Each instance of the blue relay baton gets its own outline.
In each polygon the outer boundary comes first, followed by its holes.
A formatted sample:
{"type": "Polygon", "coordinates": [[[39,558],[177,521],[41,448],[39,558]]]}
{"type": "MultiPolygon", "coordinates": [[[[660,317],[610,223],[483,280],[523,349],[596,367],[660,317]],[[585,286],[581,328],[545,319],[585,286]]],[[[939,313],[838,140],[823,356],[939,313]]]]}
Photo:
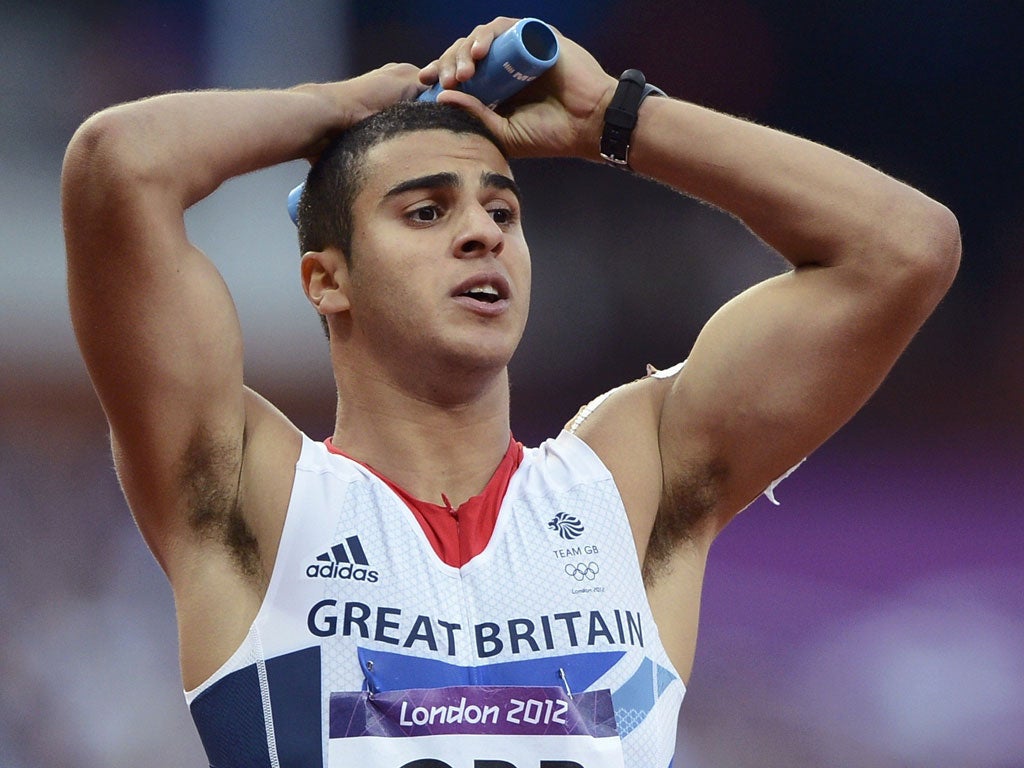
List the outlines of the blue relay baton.
{"type": "MultiPolygon", "coordinates": [[[[492,109],[503,101],[512,96],[543,73],[556,62],[559,52],[557,37],[550,26],[536,18],[524,18],[494,40],[486,56],[476,64],[476,71],[471,79],[456,88],[472,95],[492,109]]],[[[435,101],[442,88],[439,82],[418,96],[420,101],[435,101]]]]}

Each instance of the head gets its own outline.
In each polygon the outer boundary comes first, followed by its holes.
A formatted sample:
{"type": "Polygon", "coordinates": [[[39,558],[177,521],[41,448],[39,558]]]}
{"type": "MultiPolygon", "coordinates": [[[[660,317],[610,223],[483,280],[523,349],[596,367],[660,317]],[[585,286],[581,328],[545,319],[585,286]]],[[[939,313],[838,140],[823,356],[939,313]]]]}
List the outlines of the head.
{"type": "MultiPolygon", "coordinates": [[[[355,225],[353,211],[354,202],[366,183],[366,156],[371,149],[385,141],[405,134],[427,130],[443,130],[458,134],[477,135],[492,143],[507,160],[507,154],[497,138],[481,121],[466,110],[433,102],[406,101],[397,103],[360,121],[344,131],[330,143],[309,171],[298,207],[298,234],[300,254],[332,247],[339,249],[350,264],[352,256],[352,235],[355,225]]],[[[329,336],[327,318],[320,316],[324,331],[329,336]]]]}
{"type": "Polygon", "coordinates": [[[377,371],[392,380],[403,379],[411,387],[427,381],[432,370],[447,387],[455,375],[465,382],[481,381],[505,367],[521,336],[529,306],[530,259],[522,228],[519,194],[502,147],[475,117],[453,106],[404,102],[359,123],[334,142],[312,169],[299,208],[303,279],[309,297],[325,319],[337,376],[348,378],[355,372],[377,371]]]}

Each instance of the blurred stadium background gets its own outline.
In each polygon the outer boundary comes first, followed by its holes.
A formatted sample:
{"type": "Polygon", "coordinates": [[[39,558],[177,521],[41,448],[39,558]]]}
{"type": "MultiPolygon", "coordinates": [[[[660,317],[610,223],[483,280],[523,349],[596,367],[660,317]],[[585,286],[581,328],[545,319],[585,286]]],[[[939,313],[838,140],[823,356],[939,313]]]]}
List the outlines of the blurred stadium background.
{"type": "MultiPolygon", "coordinates": [[[[779,488],[780,508],[759,500],[721,537],[711,555],[697,664],[682,712],[677,767],[1009,768],[1024,765],[1024,182],[1024,4],[1010,0],[902,3],[783,0],[483,2],[399,2],[172,0],[0,1],[0,767],[199,766],[205,762],[180,691],[170,592],[134,527],[115,482],[102,419],[76,351],[67,315],[58,184],[63,148],[81,120],[105,105],[167,90],[269,86],[341,78],[395,59],[426,64],[451,40],[498,13],[544,17],[590,49],[613,74],[635,65],[669,93],[831,144],[914,184],[954,209],[963,227],[964,265],[954,289],[864,412],[779,488]]],[[[700,325],[723,301],[781,266],[741,226],[713,210],[609,169],[583,163],[523,162],[515,168],[527,195],[526,223],[535,263],[535,305],[524,346],[513,368],[513,419],[517,437],[532,444],[555,432],[580,404],[608,387],[684,357],[700,325]]],[[[331,432],[335,396],[319,327],[298,286],[297,247],[283,201],[306,170],[296,163],[231,182],[188,214],[192,236],[220,265],[236,297],[247,340],[248,379],[316,438],[331,432]]]]}

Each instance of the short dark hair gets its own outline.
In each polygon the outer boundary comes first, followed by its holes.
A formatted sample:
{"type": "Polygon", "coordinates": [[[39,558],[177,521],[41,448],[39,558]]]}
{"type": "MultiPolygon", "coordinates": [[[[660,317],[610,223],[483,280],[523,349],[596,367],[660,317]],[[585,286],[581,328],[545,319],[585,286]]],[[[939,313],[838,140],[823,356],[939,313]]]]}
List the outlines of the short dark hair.
{"type": "MultiPolygon", "coordinates": [[[[456,134],[474,134],[490,141],[508,161],[508,154],[496,136],[473,114],[459,107],[431,102],[408,101],[396,103],[354,124],[332,140],[309,171],[298,206],[298,235],[300,254],[336,247],[341,250],[347,262],[351,262],[351,240],[354,227],[353,204],[365,182],[365,155],[375,146],[392,138],[411,132],[430,130],[446,130],[456,134]]],[[[320,317],[326,334],[328,329],[325,317],[320,317]]]]}

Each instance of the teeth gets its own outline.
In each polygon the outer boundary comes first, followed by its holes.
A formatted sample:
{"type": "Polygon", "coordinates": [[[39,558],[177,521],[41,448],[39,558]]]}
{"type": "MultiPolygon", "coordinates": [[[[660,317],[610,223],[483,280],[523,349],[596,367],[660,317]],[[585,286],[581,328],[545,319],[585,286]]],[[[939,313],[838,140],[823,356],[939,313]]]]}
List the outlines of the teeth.
{"type": "Polygon", "coordinates": [[[466,291],[463,295],[472,296],[483,296],[495,299],[500,298],[500,293],[496,287],[490,284],[484,284],[486,285],[476,286],[466,291]]]}

